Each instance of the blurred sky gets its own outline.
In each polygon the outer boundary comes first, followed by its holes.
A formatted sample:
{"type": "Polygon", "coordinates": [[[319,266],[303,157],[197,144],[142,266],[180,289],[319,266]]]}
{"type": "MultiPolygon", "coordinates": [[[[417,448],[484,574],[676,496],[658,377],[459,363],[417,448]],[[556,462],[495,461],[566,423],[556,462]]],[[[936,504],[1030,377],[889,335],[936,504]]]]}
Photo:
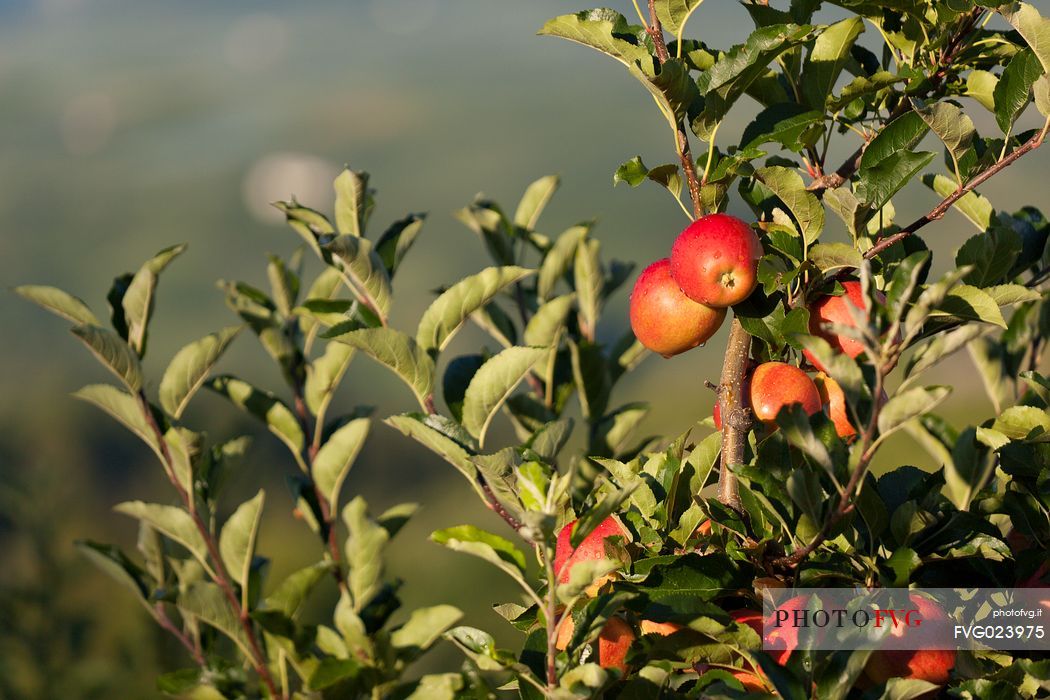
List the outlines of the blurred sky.
{"type": "MultiPolygon", "coordinates": [[[[611,186],[616,165],[639,153],[649,165],[673,161],[673,140],[645,92],[617,63],[574,44],[534,35],[546,18],[585,7],[551,0],[365,0],[344,2],[40,0],[7,1],[0,3],[0,276],[1,284],[51,283],[84,298],[101,316],[110,280],[173,242],[190,242],[190,249],[162,277],[147,370],[155,378],[180,345],[234,321],[213,282],[223,277],[264,285],[266,252],[288,255],[298,242],[267,204],[294,195],[307,205],[330,211],[330,181],[344,163],[370,171],[379,194],[374,229],[410,212],[430,212],[423,234],[398,275],[393,325],[413,325],[437,287],[486,264],[472,235],[448,215],[481,191],[512,209],[525,185],[543,174],[560,173],[564,184],[541,223],[549,235],[583,219],[597,218],[604,254],[645,264],[664,255],[686,219],[661,188],[611,186]]],[[[60,504],[62,557],[74,536],[129,538],[122,520],[104,515],[112,504],[131,495],[167,499],[143,450],[67,393],[106,376],[68,336],[65,324],[6,294],[0,296],[0,392],[0,472],[49,483],[46,498],[60,504]]],[[[348,484],[382,506],[410,497],[430,504],[393,567],[403,574],[411,562],[475,573],[482,569],[424,542],[429,530],[470,518],[497,529],[499,522],[470,507],[471,492],[445,468],[380,425],[348,484]],[[404,493],[405,473],[418,476],[417,491],[404,493]]],[[[667,362],[651,359],[624,384],[621,400],[656,399],[648,432],[678,433],[708,412],[713,399],[701,382],[718,374],[725,331],[705,349],[667,362]]],[[[345,401],[377,404],[379,416],[412,408],[404,387],[363,358],[353,363],[345,401]]],[[[1045,199],[1045,157],[1026,158],[983,188],[999,207],[1010,210],[1045,199]]],[[[708,0],[691,25],[691,33],[720,48],[743,39],[752,25],[737,3],[708,0]]],[[[931,376],[958,386],[948,413],[956,420],[980,420],[989,410],[962,359],[931,376]]],[[[926,229],[941,270],[972,230],[960,216],[953,214],[926,229]]],[[[251,337],[242,336],[227,362],[261,385],[276,389],[278,380],[251,337]]],[[[899,218],[908,221],[932,207],[936,199],[919,186],[897,199],[899,218]]],[[[207,396],[198,412],[218,435],[240,425],[224,406],[207,396]]],[[[278,484],[289,467],[269,446],[256,453],[256,468],[278,484]]],[[[755,107],[746,104],[719,132],[721,145],[735,143],[755,107]]],[[[625,293],[608,311],[602,335],[613,338],[626,327],[625,293]]],[[[497,629],[499,620],[482,612],[493,599],[470,603],[478,625],[497,629]]],[[[980,129],[995,129],[988,115],[968,105],[980,129]]],[[[268,504],[281,517],[290,505],[282,492],[268,504]]],[[[480,336],[468,332],[452,346],[465,352],[480,336]]],[[[837,219],[829,215],[829,238],[843,237],[837,219]]],[[[927,456],[911,448],[908,460],[928,465],[927,456]]],[[[847,138],[832,154],[845,154],[857,146],[847,138]]],[[[257,480],[245,476],[239,486],[249,493],[257,480]]],[[[285,544],[274,527],[274,546],[285,544]]],[[[630,3],[612,4],[627,14],[630,3]]]]}

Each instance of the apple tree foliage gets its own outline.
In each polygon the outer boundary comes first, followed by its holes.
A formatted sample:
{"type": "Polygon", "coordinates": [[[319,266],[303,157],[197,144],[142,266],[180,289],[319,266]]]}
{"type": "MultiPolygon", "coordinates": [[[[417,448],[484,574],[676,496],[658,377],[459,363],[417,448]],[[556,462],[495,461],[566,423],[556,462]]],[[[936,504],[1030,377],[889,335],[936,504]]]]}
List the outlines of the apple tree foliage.
{"type": "Polygon", "coordinates": [[[732,610],[760,609],[758,586],[1042,586],[1050,543],[1050,381],[1040,372],[1050,326],[1050,223],[1036,207],[998,211],[979,186],[1042,144],[1050,124],[1050,22],[1032,4],[934,0],[744,2],[739,13],[755,26],[742,44],[720,47],[710,27],[695,37],[688,20],[704,15],[696,0],[652,0],[632,18],[601,8],[553,18],[539,32],[593,48],[616,60],[647,90],[675,136],[677,152],[656,168],[630,157],[613,177],[634,187],[649,179],[666,188],[688,215],[750,208],[764,247],[756,293],[731,311],[750,344],[750,363],[772,360],[801,364],[806,349],[842,387],[858,438],[844,443],[824,412],[780,411],[777,431],[740,422],[728,429],[746,432],[741,460],[721,456],[722,436],[704,416],[685,434],[636,437],[649,405],[617,398],[617,383],[648,356],[619,319],[602,318],[606,302],[632,278],[634,265],[606,258],[590,222],[578,223],[553,236],[539,217],[560,183],[555,176],[534,181],[512,211],[481,197],[455,214],[485,249],[493,264],[442,289],[413,328],[390,325],[396,274],[425,219],[411,214],[380,231],[370,222],[375,196],[366,174],[345,169],[336,180],[333,217],[293,200],[277,204],[301,242],[290,258],[269,260],[267,291],[243,282],[223,283],[226,301],[240,322],[190,343],[176,353],[154,387],[141,370],[159,276],[184,247],[168,248],[113,283],[105,321],[74,296],[48,286],[22,286],[15,291],[73,323],[72,333],[118,380],[76,392],[126,426],[154,452],[174,492],[168,503],[125,502],[115,508],[139,522],[138,554],[84,540],[81,550],[129,589],[150,616],[184,645],[192,666],[159,679],[162,692],[193,697],[497,697],[513,690],[524,698],[738,697],[748,692],[734,672],[752,669],[767,692],[788,698],[915,697],[932,692],[973,698],[1036,697],[1050,692],[1050,660],[1021,654],[960,652],[946,688],[904,677],[876,686],[863,678],[868,651],[798,652],[777,665],[752,629],[729,616],[732,610]],[[448,461],[502,524],[502,532],[456,523],[431,535],[436,544],[486,560],[520,585],[521,597],[493,608],[523,635],[519,649],[499,649],[490,633],[459,624],[461,611],[444,605],[412,611],[401,625],[391,625],[399,583],[383,577],[382,552],[416,508],[411,503],[374,515],[361,498],[345,499],[341,485],[373,429],[394,429],[448,461]],[[186,405],[204,388],[265,424],[295,465],[295,514],[317,535],[318,562],[280,581],[271,581],[256,542],[265,493],[239,505],[222,504],[223,485],[246,446],[244,437],[212,442],[182,418],[186,405]],[[376,419],[365,409],[331,416],[331,400],[355,356],[392,372],[405,383],[405,412],[376,419]],[[924,384],[923,373],[964,348],[995,411],[960,429],[935,413],[953,387],[924,384]],[[860,342],[866,351],[853,360],[809,333],[809,302],[859,278],[869,309],[832,331],[860,342]],[[611,515],[629,532],[560,584],[553,564],[557,533],[571,520],[574,546],[611,515]],[[231,342],[250,333],[276,363],[283,385],[279,393],[214,368],[231,342]],[[874,454],[899,430],[916,438],[942,467],[930,473],[904,465],[877,477],[869,469],[874,454]],[[935,276],[925,234],[936,236],[943,217],[974,228],[943,275],[935,276]],[[596,639],[613,615],[637,631],[623,665],[603,664],[596,639]],[[408,666],[442,639],[463,651],[462,667],[413,679],[408,666]],[[326,577],[338,585],[339,601],[326,620],[301,620],[303,604],[326,577]],[[908,186],[926,193],[933,208],[916,221],[898,221],[892,198],[908,186]],[[448,343],[467,322],[482,328],[489,339],[471,354],[449,356],[448,343]],[[745,103],[759,108],[734,145],[718,131],[745,103]],[[492,421],[509,420],[515,444],[493,444],[492,421]],[[674,634],[641,634],[640,621],[676,624],[674,634]],[[717,482],[734,484],[735,500],[717,498],[717,482]],[[571,617],[573,633],[557,644],[558,630],[571,617]],[[614,572],[594,596],[586,589],[614,572]]]}

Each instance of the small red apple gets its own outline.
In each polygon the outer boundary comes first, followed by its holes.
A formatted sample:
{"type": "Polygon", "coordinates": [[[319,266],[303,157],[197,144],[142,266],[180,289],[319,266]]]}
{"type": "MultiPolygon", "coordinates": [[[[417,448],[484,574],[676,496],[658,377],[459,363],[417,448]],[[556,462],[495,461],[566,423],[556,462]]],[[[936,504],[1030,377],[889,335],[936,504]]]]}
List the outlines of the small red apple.
{"type": "MultiPolygon", "coordinates": [[[[764,634],[762,612],[743,609],[730,612],[730,616],[738,623],[750,626],[759,636],[763,641],[762,647],[776,663],[782,665],[787,662],[791,654],[798,645],[798,632],[792,627],[786,626],[779,629],[774,629],[768,634],[764,634]]],[[[803,596],[790,599],[778,609],[793,611],[803,605],[803,596]]]]}
{"type": "Polygon", "coordinates": [[[758,366],[751,375],[748,390],[751,409],[756,418],[771,427],[776,427],[776,417],[781,408],[794,404],[800,404],[808,415],[812,415],[821,410],[821,400],[816,386],[806,373],[797,367],[781,362],[766,362],[758,366]]]}
{"type": "MultiPolygon", "coordinates": [[[[863,312],[867,312],[867,301],[863,294],[860,281],[848,280],[842,283],[845,293],[839,296],[827,295],[822,296],[809,306],[810,317],[809,322],[809,332],[827,341],[831,347],[853,358],[864,352],[862,344],[855,339],[836,334],[824,324],[832,323],[853,327],[857,326],[851,314],[850,307],[863,312]]],[[[826,368],[807,350],[802,354],[818,370],[826,372],[826,368]]],[[[880,304],[885,302],[885,297],[881,292],[876,290],[876,297],[880,304]]]]}
{"type": "Polygon", "coordinates": [[[632,291],[629,311],[631,327],[637,338],[645,347],[668,358],[703,344],[717,332],[726,315],[725,309],[715,309],[695,301],[685,295],[671,277],[670,260],[665,258],[649,265],[639,276],[632,291]]]}
{"type": "Polygon", "coordinates": [[[632,627],[626,621],[619,617],[610,617],[603,627],[598,639],[598,656],[599,664],[604,668],[616,668],[626,675],[628,668],[626,661],[627,653],[636,636],[632,627]]]}
{"type": "MultiPolygon", "coordinates": [[[[607,620],[598,637],[598,663],[604,668],[616,668],[627,674],[626,655],[636,636],[632,626],[622,618],[614,616],[607,620]]],[[[566,616],[559,628],[555,647],[560,651],[564,651],[569,645],[575,630],[575,625],[571,616],[566,616]]]]}
{"type": "Polygon", "coordinates": [[[739,303],[749,296],[757,284],[757,265],[764,251],[756,233],[743,221],[730,215],[718,213],[705,216],[690,224],[674,241],[671,256],[671,274],[686,296],[700,303],[717,308],[723,308],[739,303]]]}
{"type": "MultiPolygon", "coordinates": [[[[892,678],[918,679],[941,685],[947,682],[956,660],[956,650],[926,649],[916,650],[877,650],[872,653],[865,668],[865,674],[874,683],[883,684],[892,678]]],[[[911,593],[909,598],[924,620],[946,620],[946,615],[937,604],[922,595],[911,593]]],[[[905,634],[905,627],[893,627],[891,634],[898,636],[905,634]]]]}
{"type": "Polygon", "coordinates": [[[835,427],[837,435],[848,443],[852,442],[857,437],[857,432],[850,420],[847,409],[844,392],[836,380],[822,372],[818,372],[813,379],[818,391],[822,404],[827,407],[829,417],[835,427]]]}
{"type": "MultiPolygon", "coordinates": [[[[558,583],[568,583],[573,566],[578,562],[605,558],[605,539],[613,537],[621,537],[628,540],[628,534],[613,516],[608,516],[573,550],[570,541],[573,525],[578,521],[574,520],[563,527],[558,536],[555,549],[554,568],[558,583]]],[[[610,573],[587,588],[586,594],[593,597],[604,583],[614,578],[616,574],[610,573]]]]}

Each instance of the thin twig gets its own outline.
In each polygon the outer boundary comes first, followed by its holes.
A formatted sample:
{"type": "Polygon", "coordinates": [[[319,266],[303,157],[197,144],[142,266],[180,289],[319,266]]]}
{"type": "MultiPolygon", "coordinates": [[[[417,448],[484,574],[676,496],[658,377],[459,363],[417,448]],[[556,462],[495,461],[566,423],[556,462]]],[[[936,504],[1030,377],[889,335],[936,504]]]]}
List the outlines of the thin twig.
{"type": "MultiPolygon", "coordinates": [[[[937,64],[937,69],[930,77],[927,95],[934,93],[943,83],[953,60],[965,46],[965,41],[974,31],[984,10],[976,7],[968,17],[960,23],[960,27],[942,51],[937,64]]],[[[867,142],[854,152],[832,173],[825,174],[814,179],[807,189],[818,195],[828,189],[836,189],[846,183],[853,174],[859,170],[864,150],[867,146],[867,142]]],[[[901,99],[886,119],[886,124],[912,110],[911,100],[901,99]]]]}
{"type": "MultiPolygon", "coordinates": [[[[681,119],[677,119],[674,124],[676,145],[679,158],[686,177],[694,212],[694,218],[698,219],[705,214],[701,198],[700,185],[692,155],[688,136],[681,119]]],[[[664,39],[662,28],[655,9],[655,0],[649,0],[648,5],[650,21],[646,28],[654,43],[658,60],[661,66],[670,59],[664,39]]]]}
{"type": "Polygon", "coordinates": [[[477,478],[480,486],[486,497],[486,504],[488,508],[499,515],[515,532],[519,532],[522,528],[523,524],[507,511],[498,499],[485,479],[479,474],[477,478]]]}
{"type": "MultiPolygon", "coordinates": [[[[326,497],[317,486],[313,476],[313,467],[323,429],[322,418],[320,414],[314,422],[313,439],[302,451],[302,458],[307,468],[306,476],[317,500],[324,529],[322,539],[327,547],[334,566],[332,570],[333,576],[340,590],[346,590],[346,581],[342,567],[335,516],[326,497]]],[[[309,421],[310,415],[304,397],[303,387],[298,381],[292,384],[295,412],[304,435],[310,435],[309,421]]]]}
{"type": "Polygon", "coordinates": [[[926,225],[943,217],[955,202],[999,172],[1012,164],[1026,154],[1040,147],[1044,141],[1050,121],[1048,120],[1047,125],[1038,133],[1008,155],[969,180],[967,183],[945,198],[931,211],[913,222],[899,232],[878,239],[873,247],[863,253],[865,259],[871,259],[899,241],[911,235],[926,225]]]}
{"type": "Polygon", "coordinates": [[[165,611],[162,603],[156,603],[151,610],[154,618],[161,627],[171,633],[187,650],[193,658],[195,663],[203,669],[206,665],[206,661],[201,650],[191,641],[184,631],[178,628],[169,617],[165,611]]]}
{"type": "Polygon", "coordinates": [[[169,478],[187,507],[190,515],[206,546],[214,567],[214,582],[220,587],[236,615],[246,635],[250,650],[250,663],[274,698],[287,698],[278,693],[275,683],[268,667],[255,630],[247,609],[242,607],[234,589],[214,536],[201,517],[195,506],[194,495],[184,489],[175,476],[174,463],[163,434],[153,414],[152,409],[144,392],[140,391],[139,398],[145,419],[159,445],[169,478]]]}

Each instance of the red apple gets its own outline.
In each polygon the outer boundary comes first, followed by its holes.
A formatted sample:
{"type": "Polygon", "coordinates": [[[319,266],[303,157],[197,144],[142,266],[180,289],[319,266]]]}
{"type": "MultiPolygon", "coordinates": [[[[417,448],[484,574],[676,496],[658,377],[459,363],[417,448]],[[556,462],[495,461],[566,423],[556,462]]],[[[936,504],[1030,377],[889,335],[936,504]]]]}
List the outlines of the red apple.
{"type": "Polygon", "coordinates": [[[735,217],[719,213],[702,217],[688,226],[674,241],[671,256],[671,274],[686,296],[700,303],[717,308],[723,308],[739,303],[749,296],[757,284],[757,265],[764,251],[758,237],[745,222],[735,217]]]}
{"type": "MultiPolygon", "coordinates": [[[[629,535],[612,515],[603,520],[574,550],[571,545],[570,540],[572,529],[577,521],[573,521],[564,526],[558,535],[555,552],[554,569],[558,583],[568,583],[573,566],[578,562],[605,558],[605,539],[613,537],[621,537],[627,540],[629,535]]],[[[587,595],[594,596],[604,583],[614,578],[615,574],[611,573],[591,584],[586,591],[587,595]]]]}
{"type": "Polygon", "coordinates": [[[626,621],[619,617],[610,617],[603,627],[598,639],[598,662],[604,668],[616,668],[626,675],[628,669],[626,658],[629,649],[635,638],[634,630],[626,621]]]}
{"type": "Polygon", "coordinates": [[[812,415],[821,410],[821,400],[816,386],[806,373],[795,366],[780,362],[768,362],[759,365],[751,375],[748,390],[751,409],[756,418],[771,427],[776,427],[776,417],[781,408],[794,404],[800,404],[808,415],[812,415]]]}
{"type": "MultiPolygon", "coordinates": [[[[955,664],[956,650],[924,649],[917,650],[877,650],[872,653],[865,668],[865,674],[874,683],[883,684],[892,678],[918,679],[941,685],[946,683],[955,664]]],[[[924,620],[946,620],[946,615],[933,601],[919,594],[911,593],[909,598],[924,620]]],[[[903,636],[906,632],[906,628],[898,625],[890,632],[895,636],[903,636]]]]}
{"type": "Polygon", "coordinates": [[[684,294],[671,277],[670,260],[665,258],[649,265],[637,279],[630,298],[630,323],[635,336],[645,347],[668,358],[703,344],[717,332],[726,315],[725,309],[715,309],[692,300],[684,294]]]}
{"type": "Polygon", "coordinates": [[[819,372],[814,376],[813,381],[817,388],[822,404],[827,407],[829,417],[835,427],[837,435],[848,443],[852,442],[857,437],[857,432],[850,420],[847,409],[844,393],[838,382],[823,372],[819,372]]]}
{"type": "MultiPolygon", "coordinates": [[[[797,631],[793,627],[787,626],[777,629],[773,629],[768,635],[764,634],[762,612],[743,609],[730,612],[730,616],[738,623],[750,626],[759,636],[763,641],[762,647],[776,663],[783,665],[797,646],[797,631]]],[[[779,609],[793,610],[802,606],[803,596],[790,599],[779,609]]]]}
{"type": "MultiPolygon", "coordinates": [[[[849,280],[842,283],[845,293],[839,296],[827,295],[822,296],[809,306],[810,315],[809,324],[810,333],[827,341],[833,348],[854,359],[864,351],[862,344],[855,339],[836,334],[824,324],[833,323],[851,327],[857,326],[851,314],[850,306],[866,314],[867,308],[867,301],[863,294],[860,281],[849,280]]],[[[802,353],[814,367],[821,371],[827,370],[808,350],[802,353]]],[[[882,292],[876,291],[876,297],[880,303],[885,303],[885,297],[882,292]]]]}
{"type": "MultiPolygon", "coordinates": [[[[629,649],[636,637],[634,630],[623,618],[613,616],[607,620],[598,637],[598,663],[604,668],[616,668],[627,674],[626,657],[629,649]]],[[[574,622],[570,616],[566,616],[559,628],[555,647],[560,651],[564,651],[569,645],[575,630],[574,622]]]]}

